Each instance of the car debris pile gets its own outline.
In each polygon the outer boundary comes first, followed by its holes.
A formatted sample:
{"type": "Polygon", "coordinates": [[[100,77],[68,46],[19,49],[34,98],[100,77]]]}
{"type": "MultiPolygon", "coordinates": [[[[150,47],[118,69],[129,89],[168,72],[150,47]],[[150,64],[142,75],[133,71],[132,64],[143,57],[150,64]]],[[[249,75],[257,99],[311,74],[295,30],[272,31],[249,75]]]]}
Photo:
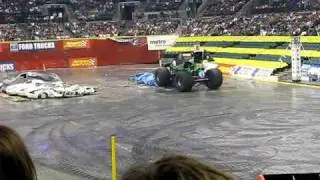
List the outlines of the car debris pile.
{"type": "Polygon", "coordinates": [[[140,85],[144,85],[152,87],[157,87],[157,85],[155,79],[154,72],[142,72],[144,73],[140,73],[129,77],[129,80],[133,81],[140,85]]]}
{"type": "Polygon", "coordinates": [[[19,96],[31,99],[35,99],[58,98],[62,98],[82,96],[94,94],[96,93],[97,88],[92,86],[86,86],[75,84],[68,84],[62,81],[60,77],[56,73],[42,72],[25,72],[17,75],[17,76],[3,80],[0,84],[0,92],[13,96],[19,96]]]}

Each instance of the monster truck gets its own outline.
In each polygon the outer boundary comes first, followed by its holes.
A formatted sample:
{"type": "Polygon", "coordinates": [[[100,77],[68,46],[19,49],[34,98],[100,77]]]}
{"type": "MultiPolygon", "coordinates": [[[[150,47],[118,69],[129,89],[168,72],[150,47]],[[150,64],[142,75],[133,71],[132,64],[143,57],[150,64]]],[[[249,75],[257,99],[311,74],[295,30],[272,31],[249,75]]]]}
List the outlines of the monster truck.
{"type": "Polygon", "coordinates": [[[174,85],[178,91],[183,92],[190,92],[193,86],[197,83],[201,83],[205,85],[210,89],[214,90],[219,88],[223,84],[223,79],[222,72],[218,69],[216,64],[205,59],[210,59],[204,56],[204,51],[196,51],[192,53],[192,58],[187,60],[179,58],[180,59],[170,61],[166,63],[161,63],[160,65],[161,67],[155,70],[155,78],[156,82],[159,87],[166,87],[172,85],[174,85]]]}

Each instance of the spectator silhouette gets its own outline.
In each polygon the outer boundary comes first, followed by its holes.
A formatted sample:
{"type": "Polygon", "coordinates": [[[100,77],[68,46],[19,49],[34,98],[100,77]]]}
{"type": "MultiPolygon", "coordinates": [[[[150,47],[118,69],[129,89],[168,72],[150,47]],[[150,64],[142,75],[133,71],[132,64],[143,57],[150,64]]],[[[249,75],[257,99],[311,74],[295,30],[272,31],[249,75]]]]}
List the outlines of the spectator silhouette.
{"type": "Polygon", "coordinates": [[[121,180],[234,180],[235,178],[230,174],[219,170],[215,167],[207,165],[195,159],[189,157],[183,156],[173,156],[165,157],[153,163],[148,164],[144,165],[140,165],[133,167],[126,171],[121,180]]]}
{"type": "Polygon", "coordinates": [[[22,140],[18,134],[13,130],[6,126],[0,125],[0,180],[37,180],[35,167],[25,146],[22,140]]]}

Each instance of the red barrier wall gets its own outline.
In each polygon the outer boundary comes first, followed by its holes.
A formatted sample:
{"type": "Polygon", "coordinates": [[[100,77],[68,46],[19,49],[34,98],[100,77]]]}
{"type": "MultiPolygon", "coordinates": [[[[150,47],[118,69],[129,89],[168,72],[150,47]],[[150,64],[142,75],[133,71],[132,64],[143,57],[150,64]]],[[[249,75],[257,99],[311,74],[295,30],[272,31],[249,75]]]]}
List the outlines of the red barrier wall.
{"type": "Polygon", "coordinates": [[[128,40],[121,42],[109,39],[83,39],[69,40],[47,41],[42,41],[18,42],[4,43],[0,44],[0,63],[10,61],[14,62],[17,71],[24,70],[40,70],[44,68],[70,68],[104,66],[108,65],[131,64],[153,63],[157,63],[158,59],[158,51],[148,51],[145,38],[139,38],[138,41],[128,40]],[[54,43],[54,48],[48,46],[40,48],[39,44],[35,43],[54,43]],[[34,47],[30,49],[25,49],[26,45],[30,45],[34,47]]]}

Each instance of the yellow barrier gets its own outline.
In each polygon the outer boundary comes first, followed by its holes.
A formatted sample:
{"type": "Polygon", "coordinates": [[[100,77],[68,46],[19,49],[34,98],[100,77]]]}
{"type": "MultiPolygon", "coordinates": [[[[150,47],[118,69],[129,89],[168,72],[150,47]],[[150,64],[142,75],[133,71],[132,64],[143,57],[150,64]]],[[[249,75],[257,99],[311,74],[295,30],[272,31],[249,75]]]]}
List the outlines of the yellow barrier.
{"type": "Polygon", "coordinates": [[[253,66],[254,67],[272,68],[276,69],[279,68],[287,67],[288,65],[288,64],[284,62],[268,61],[251,60],[249,59],[241,59],[223,58],[214,58],[216,63],[220,64],[235,65],[253,66]]]}
{"type": "Polygon", "coordinates": [[[177,42],[220,42],[218,41],[234,42],[238,41],[239,42],[289,42],[291,41],[291,37],[287,36],[199,36],[197,37],[179,37],[177,40],[177,42]]]}
{"type": "Polygon", "coordinates": [[[111,152],[112,168],[112,180],[117,180],[117,171],[116,156],[116,138],[117,137],[113,136],[111,138],[111,152]]]}
{"type": "MultiPolygon", "coordinates": [[[[198,36],[196,37],[179,37],[176,42],[224,42],[222,41],[229,42],[291,42],[292,37],[290,36],[198,36]]],[[[301,41],[304,43],[320,43],[320,37],[318,36],[301,36],[301,41]]]]}
{"type": "Polygon", "coordinates": [[[231,67],[229,67],[219,66],[218,69],[221,70],[222,73],[225,74],[230,74],[231,67]]]}
{"type": "MultiPolygon", "coordinates": [[[[291,52],[290,50],[280,49],[270,49],[250,48],[232,48],[212,47],[202,47],[199,49],[205,50],[209,52],[228,53],[239,54],[250,54],[269,55],[276,55],[280,56],[283,55],[287,56],[291,56],[291,52]]],[[[192,52],[194,49],[194,47],[171,47],[167,49],[167,52],[192,52]]],[[[311,57],[320,57],[320,52],[315,50],[305,50],[301,52],[302,56],[311,57]]]]}

